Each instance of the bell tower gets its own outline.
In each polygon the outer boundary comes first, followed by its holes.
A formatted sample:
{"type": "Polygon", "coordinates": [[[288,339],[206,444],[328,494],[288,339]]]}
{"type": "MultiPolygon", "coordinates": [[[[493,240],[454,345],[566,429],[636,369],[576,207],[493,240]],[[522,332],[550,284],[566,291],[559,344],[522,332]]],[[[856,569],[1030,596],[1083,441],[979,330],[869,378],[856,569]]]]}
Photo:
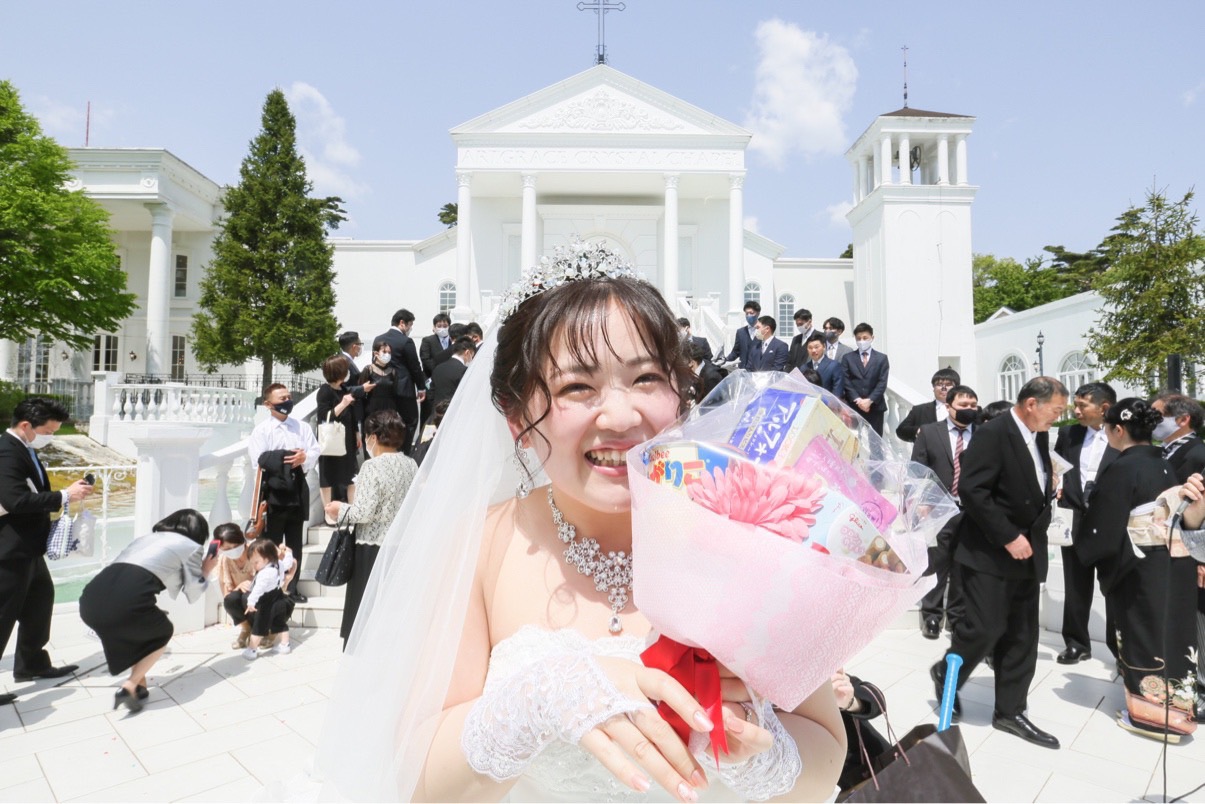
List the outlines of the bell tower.
{"type": "MultiPolygon", "coordinates": [[[[854,321],[847,324],[847,331],[862,320],[875,327],[876,347],[890,356],[892,378],[927,396],[932,372],[949,364],[969,381],[976,377],[972,285],[971,205],[978,188],[968,183],[967,142],[975,118],[968,116],[904,108],[879,116],[845,153],[853,169],[854,205],[847,217],[853,230],[854,321]]],[[[975,389],[985,395],[989,389],[975,389]]]]}

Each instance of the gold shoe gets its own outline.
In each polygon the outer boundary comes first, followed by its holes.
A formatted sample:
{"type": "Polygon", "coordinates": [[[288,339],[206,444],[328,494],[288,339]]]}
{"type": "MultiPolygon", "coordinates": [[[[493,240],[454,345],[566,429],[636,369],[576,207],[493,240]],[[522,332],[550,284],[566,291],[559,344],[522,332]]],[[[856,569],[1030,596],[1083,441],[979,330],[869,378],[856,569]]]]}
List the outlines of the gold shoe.
{"type": "Polygon", "coordinates": [[[248,647],[250,636],[251,626],[249,621],[245,621],[241,624],[239,633],[232,645],[234,649],[243,649],[248,647]]]}

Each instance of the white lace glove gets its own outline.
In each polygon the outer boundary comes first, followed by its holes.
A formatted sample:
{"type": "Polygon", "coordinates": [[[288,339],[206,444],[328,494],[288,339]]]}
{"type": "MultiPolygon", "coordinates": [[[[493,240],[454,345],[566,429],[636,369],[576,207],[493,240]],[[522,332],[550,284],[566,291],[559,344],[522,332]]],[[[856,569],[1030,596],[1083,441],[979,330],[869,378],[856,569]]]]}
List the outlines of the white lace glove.
{"type": "MultiPolygon", "coordinates": [[[[755,701],[751,706],[756,716],[756,724],[770,732],[774,742],[770,749],[737,763],[727,763],[721,753],[717,776],[724,785],[747,801],[764,801],[784,794],[793,789],[802,770],[802,763],[796,742],[782,724],[769,701],[755,701]]],[[[713,768],[715,759],[711,752],[710,740],[704,734],[692,735],[691,750],[704,768],[713,768]]]]}
{"type": "Polygon", "coordinates": [[[553,741],[560,740],[576,745],[587,732],[614,716],[652,707],[650,702],[628,699],[613,685],[589,652],[578,651],[560,653],[529,663],[513,674],[499,679],[488,676],[484,690],[466,718],[461,738],[462,750],[470,766],[477,772],[499,781],[519,776],[533,759],[553,741]]]}

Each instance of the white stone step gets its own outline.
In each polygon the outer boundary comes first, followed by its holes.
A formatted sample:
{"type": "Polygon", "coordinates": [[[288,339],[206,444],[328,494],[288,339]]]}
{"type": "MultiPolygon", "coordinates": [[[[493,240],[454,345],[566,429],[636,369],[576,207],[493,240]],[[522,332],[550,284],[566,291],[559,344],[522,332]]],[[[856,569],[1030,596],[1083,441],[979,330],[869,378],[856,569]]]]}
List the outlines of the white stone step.
{"type": "Polygon", "coordinates": [[[303,568],[298,583],[301,592],[311,598],[319,597],[343,600],[346,596],[346,584],[339,586],[323,586],[314,580],[316,570],[303,568]]]}
{"type": "Polygon", "coordinates": [[[310,596],[307,603],[296,605],[291,620],[305,627],[328,628],[339,628],[342,620],[343,604],[343,599],[330,597],[310,596]]]}

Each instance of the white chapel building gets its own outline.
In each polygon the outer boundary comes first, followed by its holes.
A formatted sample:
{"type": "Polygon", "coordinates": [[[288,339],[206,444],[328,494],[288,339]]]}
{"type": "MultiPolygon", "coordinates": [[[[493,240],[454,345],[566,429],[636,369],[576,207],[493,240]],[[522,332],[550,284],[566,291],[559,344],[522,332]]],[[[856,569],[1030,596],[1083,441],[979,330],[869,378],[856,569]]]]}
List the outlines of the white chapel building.
{"type": "MultiPolygon", "coordinates": [[[[1075,374],[1071,386],[1098,372],[1082,345],[1098,304],[1082,297],[973,325],[971,210],[977,187],[970,182],[968,148],[974,117],[904,108],[878,116],[850,147],[853,259],[786,257],[787,247],[744,228],[745,177],[749,131],[603,64],[452,128],[459,225],[415,239],[369,240],[333,238],[339,328],[357,330],[368,345],[401,306],[414,311],[420,337],[436,312],[448,311],[455,320],[491,323],[502,293],[544,254],[573,237],[605,240],[658,285],[677,315],[690,317],[694,334],[707,336],[715,350],[730,350],[745,300],[756,299],[778,322],[778,337],[788,341],[794,334],[793,311],[806,306],[818,324],[830,315],[844,320],[848,339],[856,322],[867,321],[875,327],[876,347],[891,357],[889,426],[928,397],[929,377],[939,366],[955,366],[986,402],[1009,396],[1037,371],[1033,338],[1045,329],[1044,372],[1075,374]]],[[[118,331],[98,334],[90,354],[34,338],[23,344],[0,342],[0,376],[39,391],[91,383],[93,372],[186,384],[213,383],[194,361],[189,342],[202,277],[222,213],[219,186],[167,150],[78,148],[69,151],[77,166],[72,183],[109,209],[120,257],[140,306],[118,331]]],[[[218,380],[253,388],[260,366],[225,366],[218,380]]]]}

